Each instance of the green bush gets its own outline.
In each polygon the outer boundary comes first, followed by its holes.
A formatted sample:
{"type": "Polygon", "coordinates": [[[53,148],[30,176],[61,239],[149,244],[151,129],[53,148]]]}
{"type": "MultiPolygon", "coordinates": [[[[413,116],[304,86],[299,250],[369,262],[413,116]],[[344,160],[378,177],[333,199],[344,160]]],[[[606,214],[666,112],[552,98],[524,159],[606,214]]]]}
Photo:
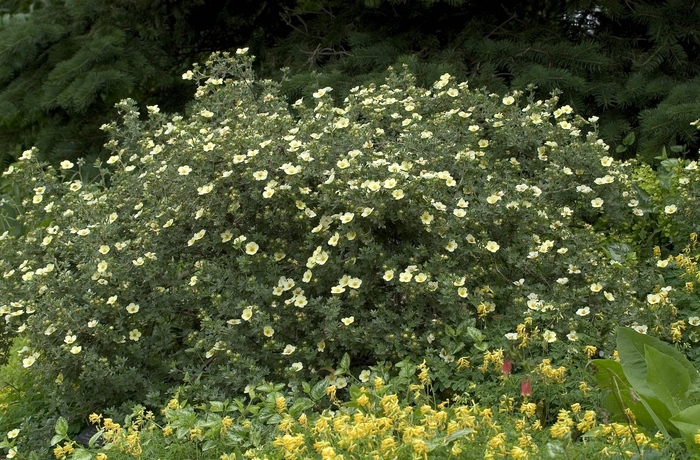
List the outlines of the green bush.
{"type": "Polygon", "coordinates": [[[458,365],[483,359],[483,351],[507,348],[522,355],[518,365],[530,372],[545,356],[585,362],[584,350],[613,351],[615,326],[649,318],[644,292],[629,288],[637,271],[611,247],[614,229],[631,227],[637,209],[627,204],[636,194],[630,184],[631,164],[614,161],[596,134],[596,122],[577,117],[569,106],[557,107],[557,98],[533,100],[518,92],[503,97],[472,89],[444,74],[431,90],[416,87],[410,74],[394,71],[385,85],[354,88],[341,106],[334,106],[327,87],[290,106],[278,97],[278,84],[255,79],[243,50],[235,56],[213,55],[209,63],[183,76],[200,81],[191,117],[167,117],[151,106],[145,121],[131,100],[120,103],[124,120],[103,127],[114,136],[107,146],[113,154],[90,184],[82,181],[72,163],[65,160],[58,171],[36,161],[36,151],[29,151],[5,174],[30,195],[21,205],[19,220],[29,231],[19,238],[5,233],[0,244],[0,295],[8,329],[28,338],[28,350],[22,354],[24,366],[41,376],[64,416],[74,418],[130,399],[151,404],[164,400],[166,390],[187,380],[200,398],[217,399],[268,380],[298,383],[313,374],[329,375],[346,352],[358,370],[384,360],[427,359],[435,373],[435,388],[462,391],[470,385],[468,372],[462,380],[442,379],[458,365]]]}

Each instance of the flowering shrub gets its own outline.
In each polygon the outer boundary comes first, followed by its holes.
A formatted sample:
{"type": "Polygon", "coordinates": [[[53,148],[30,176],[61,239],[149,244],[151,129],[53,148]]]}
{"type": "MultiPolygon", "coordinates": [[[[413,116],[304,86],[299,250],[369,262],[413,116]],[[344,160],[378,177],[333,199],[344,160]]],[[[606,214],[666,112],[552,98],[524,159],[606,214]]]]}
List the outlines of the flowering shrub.
{"type": "Polygon", "coordinates": [[[268,379],[300,382],[311,372],[329,375],[346,352],[360,368],[383,360],[428,359],[435,371],[435,387],[463,390],[467,383],[438,378],[457,367],[469,369],[472,361],[497,366],[498,358],[487,362],[483,355],[508,347],[532,362],[523,368],[536,374],[544,350],[548,357],[585,360],[598,350],[611,350],[613,327],[647,318],[645,293],[629,289],[634,273],[607,251],[615,228],[629,228],[639,209],[628,204],[637,192],[630,185],[631,165],[613,160],[596,134],[595,118],[584,120],[556,100],[535,101],[517,92],[504,97],[473,90],[446,74],[430,90],[416,87],[410,75],[395,71],[385,85],[354,88],[340,106],[334,105],[330,88],[320,88],[311,99],[288,105],[278,97],[277,83],[255,80],[248,55],[215,54],[207,64],[184,75],[200,82],[191,117],[167,117],[151,106],[145,122],[132,101],[122,101],[123,122],[103,127],[114,137],[107,145],[112,154],[93,181],[83,180],[67,160],[58,171],[37,162],[31,150],[5,174],[30,195],[18,212],[28,233],[16,238],[5,233],[0,244],[1,306],[8,328],[27,336],[29,343],[21,358],[28,371],[40,374],[68,417],[134,398],[149,399],[185,380],[201,385],[201,398],[239,391],[268,379]]]}

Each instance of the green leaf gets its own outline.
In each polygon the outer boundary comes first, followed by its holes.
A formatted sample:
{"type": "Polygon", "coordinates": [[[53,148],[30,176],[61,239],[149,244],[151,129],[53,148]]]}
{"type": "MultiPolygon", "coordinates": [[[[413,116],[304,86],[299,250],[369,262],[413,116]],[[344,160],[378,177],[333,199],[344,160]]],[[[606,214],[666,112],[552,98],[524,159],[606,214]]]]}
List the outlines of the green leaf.
{"type": "Polygon", "coordinates": [[[690,384],[690,378],[685,368],[672,357],[645,344],[645,357],[648,371],[646,378],[646,382],[649,387],[655,394],[666,406],[674,416],[691,404],[686,395],[690,384]]]}
{"type": "Polygon", "coordinates": [[[302,412],[315,406],[315,402],[310,399],[306,398],[299,398],[295,400],[295,401],[289,409],[290,415],[294,416],[298,413],[302,412]]]}
{"type": "Polygon", "coordinates": [[[52,437],[50,445],[55,445],[65,439],[68,439],[68,433],[67,435],[68,427],[68,423],[66,419],[60,416],[56,423],[55,428],[55,432],[56,434],[52,437]]]}
{"type": "Polygon", "coordinates": [[[71,460],[89,460],[93,459],[93,454],[88,450],[81,448],[77,448],[73,454],[71,456],[71,460]]]}
{"type": "Polygon", "coordinates": [[[694,436],[700,429],[700,405],[695,405],[686,408],[674,416],[670,420],[679,430],[683,436],[689,449],[689,451],[694,444],[694,436]]]}
{"type": "Polygon", "coordinates": [[[276,391],[273,385],[269,384],[263,384],[261,385],[256,387],[256,390],[258,390],[265,393],[270,393],[274,391],[276,391]]]}
{"type": "Polygon", "coordinates": [[[220,401],[211,401],[209,410],[213,412],[223,412],[224,410],[224,402],[220,401]]]}
{"type": "Polygon", "coordinates": [[[326,396],[326,390],[328,386],[328,382],[325,378],[324,380],[317,382],[311,390],[309,396],[315,401],[319,400],[326,396]]]}
{"type": "Polygon", "coordinates": [[[562,445],[557,443],[550,442],[546,444],[546,451],[549,458],[554,458],[558,459],[565,458],[566,456],[565,450],[562,445]]]}
{"type": "Polygon", "coordinates": [[[465,428],[456,431],[447,436],[444,441],[446,444],[451,442],[455,440],[468,435],[474,432],[474,430],[469,428],[465,428]]]}
{"type": "Polygon", "coordinates": [[[484,340],[485,336],[482,331],[474,327],[469,326],[467,330],[470,337],[473,341],[477,342],[481,342],[484,340]]]}
{"type": "Polygon", "coordinates": [[[64,437],[67,437],[68,423],[66,419],[60,416],[56,423],[55,430],[56,435],[60,435],[64,437]]]}
{"type": "Polygon", "coordinates": [[[647,371],[647,366],[645,356],[645,344],[659,351],[669,355],[684,366],[691,377],[691,382],[695,383],[698,379],[698,374],[694,367],[685,357],[681,352],[657,339],[644,334],[639,333],[630,328],[619,327],[617,331],[617,348],[624,373],[631,385],[639,394],[652,398],[657,397],[649,387],[646,381],[647,371]]]}
{"type": "Polygon", "coordinates": [[[64,438],[64,436],[58,435],[54,435],[51,440],[50,443],[51,446],[55,445],[62,441],[64,438]]]}
{"type": "Polygon", "coordinates": [[[217,443],[215,441],[211,440],[206,440],[203,444],[201,448],[203,452],[217,447],[217,443]]]}
{"type": "Polygon", "coordinates": [[[97,442],[102,436],[104,432],[104,429],[101,429],[93,435],[90,439],[88,443],[89,448],[94,448],[97,442]]]}
{"type": "Polygon", "coordinates": [[[626,146],[631,146],[635,141],[635,134],[634,132],[630,132],[623,140],[622,143],[626,146]]]}
{"type": "Polygon", "coordinates": [[[339,369],[344,371],[346,373],[350,366],[350,358],[348,353],[345,353],[342,358],[339,367],[339,369]]]}
{"type": "Polygon", "coordinates": [[[624,422],[628,421],[624,411],[625,408],[629,408],[635,416],[637,423],[649,429],[656,428],[656,423],[649,413],[644,405],[631,386],[624,374],[621,364],[613,360],[604,360],[600,359],[593,361],[591,365],[595,367],[597,371],[595,375],[596,382],[599,388],[607,390],[607,394],[603,397],[603,406],[611,415],[611,419],[615,421],[624,422]]]}

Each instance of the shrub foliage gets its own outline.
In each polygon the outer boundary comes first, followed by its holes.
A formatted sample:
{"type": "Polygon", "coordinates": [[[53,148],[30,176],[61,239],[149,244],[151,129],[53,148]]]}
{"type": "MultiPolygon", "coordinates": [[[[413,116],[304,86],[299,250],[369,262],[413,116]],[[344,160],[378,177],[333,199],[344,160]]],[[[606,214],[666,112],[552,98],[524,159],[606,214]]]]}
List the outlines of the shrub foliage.
{"type": "Polygon", "coordinates": [[[473,90],[445,73],[429,90],[415,86],[412,75],[395,70],[383,85],[354,88],[341,105],[335,106],[328,87],[290,106],[278,96],[278,83],[255,79],[244,49],[234,55],[218,54],[183,77],[199,81],[192,117],[165,116],[153,105],[145,122],[131,100],[118,104],[124,119],[102,127],[111,134],[111,155],[92,182],[82,181],[70,160],[57,169],[38,162],[33,149],[4,174],[30,194],[19,206],[19,221],[29,230],[22,236],[3,235],[0,250],[1,293],[8,331],[24,334],[30,343],[21,355],[25,368],[44,377],[46,388],[69,418],[132,398],[159,400],[163,392],[185,380],[201,386],[203,399],[270,380],[300,382],[313,373],[326,377],[347,352],[357,369],[385,360],[428,359],[436,373],[435,388],[462,390],[467,379],[450,383],[440,374],[482,359],[484,350],[499,350],[502,364],[504,347],[540,363],[544,351],[550,356],[583,356],[596,348],[612,352],[614,326],[658,322],[620,249],[610,251],[613,228],[628,228],[646,212],[635,205],[639,194],[631,184],[631,165],[613,160],[596,132],[596,118],[584,120],[554,98],[539,101],[518,92],[503,96],[473,90]]]}

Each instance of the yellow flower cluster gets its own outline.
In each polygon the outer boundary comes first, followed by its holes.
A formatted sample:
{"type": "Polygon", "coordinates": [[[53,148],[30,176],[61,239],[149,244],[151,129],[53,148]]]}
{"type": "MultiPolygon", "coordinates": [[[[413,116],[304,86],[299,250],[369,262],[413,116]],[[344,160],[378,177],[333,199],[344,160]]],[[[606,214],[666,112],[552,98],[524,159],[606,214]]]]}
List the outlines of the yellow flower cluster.
{"type": "Polygon", "coordinates": [[[564,383],[565,379],[566,368],[562,366],[555,368],[552,367],[550,359],[543,359],[536,369],[536,372],[540,374],[544,379],[545,383],[551,383],[551,382],[560,384],[564,383]]]}

